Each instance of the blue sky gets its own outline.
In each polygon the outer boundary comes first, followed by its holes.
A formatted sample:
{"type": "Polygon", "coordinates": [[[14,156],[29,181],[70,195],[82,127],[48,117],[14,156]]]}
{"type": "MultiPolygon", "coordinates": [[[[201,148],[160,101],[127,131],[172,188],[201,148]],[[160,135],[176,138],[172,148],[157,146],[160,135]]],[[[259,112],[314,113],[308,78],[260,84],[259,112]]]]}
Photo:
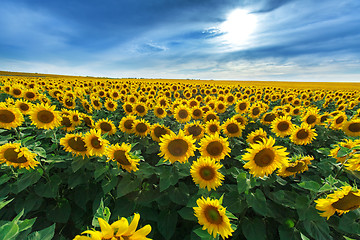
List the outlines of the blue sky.
{"type": "Polygon", "coordinates": [[[91,76],[116,77],[240,80],[338,81],[360,81],[360,0],[326,0],[322,1],[310,0],[221,0],[89,0],[85,1],[75,0],[0,0],[0,70],[91,76]]]}

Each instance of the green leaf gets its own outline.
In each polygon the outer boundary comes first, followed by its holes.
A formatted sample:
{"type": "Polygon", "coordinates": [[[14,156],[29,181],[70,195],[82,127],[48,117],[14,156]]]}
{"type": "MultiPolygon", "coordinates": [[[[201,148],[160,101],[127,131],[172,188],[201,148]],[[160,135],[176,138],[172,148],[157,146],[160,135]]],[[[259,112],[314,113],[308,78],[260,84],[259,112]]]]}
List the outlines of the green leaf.
{"type": "Polygon", "coordinates": [[[279,234],[280,238],[280,240],[301,240],[301,236],[299,232],[294,228],[288,228],[287,226],[281,225],[280,225],[278,229],[279,234]]]}
{"type": "Polygon", "coordinates": [[[175,232],[178,216],[177,212],[173,211],[165,210],[160,212],[157,225],[158,225],[158,229],[162,236],[167,240],[171,239],[175,232]]]}
{"type": "Polygon", "coordinates": [[[266,239],[266,228],[264,223],[262,219],[258,218],[253,218],[255,219],[243,219],[241,226],[243,233],[245,236],[247,240],[253,240],[266,239]]]}
{"type": "Polygon", "coordinates": [[[102,184],[101,184],[104,194],[107,194],[108,193],[115,188],[118,182],[118,178],[114,177],[109,181],[107,179],[103,180],[102,184]]]}
{"type": "Polygon", "coordinates": [[[83,160],[83,158],[79,156],[74,158],[71,164],[72,169],[74,173],[78,171],[81,168],[88,162],[88,158],[86,156],[83,160]]]}
{"type": "Polygon", "coordinates": [[[55,228],[55,224],[51,225],[51,226],[40,231],[34,232],[29,235],[27,239],[28,240],[52,240],[54,236],[55,228]]]}
{"type": "Polygon", "coordinates": [[[194,212],[193,208],[185,207],[177,211],[178,213],[183,219],[193,221],[197,221],[197,219],[195,215],[194,216],[194,212]]]}
{"type": "Polygon", "coordinates": [[[42,197],[49,198],[55,198],[57,195],[59,186],[61,182],[61,178],[57,175],[53,175],[50,179],[50,182],[42,183],[37,184],[34,189],[36,194],[42,197]]]}
{"type": "Polygon", "coordinates": [[[17,223],[21,217],[22,217],[24,213],[24,209],[23,208],[19,214],[18,212],[18,215],[11,221],[13,222],[17,224],[17,223]]]}
{"type": "Polygon", "coordinates": [[[0,185],[1,185],[8,182],[11,178],[11,177],[4,173],[2,173],[2,176],[0,178],[0,185]]]}
{"type": "Polygon", "coordinates": [[[1,209],[6,206],[6,205],[14,200],[14,199],[14,198],[7,201],[1,201],[0,204],[0,209],[1,209]]]}
{"type": "Polygon", "coordinates": [[[355,234],[360,234],[360,226],[356,219],[359,219],[359,213],[358,215],[354,212],[356,211],[350,211],[349,213],[345,214],[340,217],[339,225],[339,229],[340,229],[348,233],[355,234]]]}
{"type": "Polygon", "coordinates": [[[173,190],[169,191],[169,198],[170,198],[172,202],[176,203],[176,204],[185,206],[187,204],[189,197],[189,191],[187,186],[182,181],[180,184],[179,182],[179,187],[174,187],[173,190]]]}
{"type": "Polygon", "coordinates": [[[13,222],[8,222],[0,227],[0,240],[9,240],[13,239],[17,236],[19,232],[19,228],[17,224],[13,222]]]}
{"type": "Polygon", "coordinates": [[[256,189],[255,194],[253,193],[251,193],[245,196],[246,198],[246,200],[249,206],[253,208],[254,211],[261,215],[266,216],[268,215],[268,209],[267,207],[265,195],[263,193],[260,189],[256,189]]]}
{"type": "Polygon", "coordinates": [[[340,149],[337,154],[337,157],[344,157],[351,153],[352,151],[353,150],[342,146],[340,146],[340,149]]]}
{"type": "Polygon", "coordinates": [[[19,221],[18,225],[19,227],[19,232],[24,231],[32,227],[35,222],[37,218],[36,217],[31,219],[26,219],[22,221],[19,221]]]}
{"type": "Polygon", "coordinates": [[[303,181],[300,183],[298,183],[299,186],[305,189],[309,190],[313,192],[318,192],[321,186],[320,185],[320,184],[314,181],[303,181]]]}
{"type": "Polygon", "coordinates": [[[330,240],[334,239],[330,236],[330,232],[329,227],[327,223],[324,219],[318,219],[320,220],[312,221],[305,220],[303,224],[306,231],[309,235],[315,239],[320,240],[330,240]]]}
{"type": "Polygon", "coordinates": [[[132,179],[131,175],[125,175],[120,181],[117,187],[117,197],[121,197],[127,194],[136,190],[140,187],[141,183],[141,180],[137,178],[132,179]]]}
{"type": "Polygon", "coordinates": [[[99,205],[99,206],[92,220],[92,223],[93,227],[99,227],[98,217],[103,219],[107,222],[109,221],[111,213],[109,208],[104,206],[104,203],[102,198],[99,205]]]}
{"type": "Polygon", "coordinates": [[[44,148],[40,147],[36,147],[34,150],[34,152],[38,155],[43,158],[46,158],[46,150],[44,148]]]}
{"type": "Polygon", "coordinates": [[[164,167],[161,169],[160,180],[160,192],[164,191],[165,190],[171,186],[176,184],[177,183],[179,178],[178,173],[175,168],[176,167],[170,166],[172,167],[164,167]]]}
{"type": "Polygon", "coordinates": [[[330,152],[330,149],[328,148],[320,148],[316,150],[317,152],[322,154],[326,156],[329,156],[330,152]]]}
{"type": "Polygon", "coordinates": [[[109,168],[108,166],[110,165],[104,165],[106,166],[98,167],[96,168],[94,172],[94,179],[96,180],[106,172],[109,168]]]}
{"type": "Polygon", "coordinates": [[[38,182],[41,177],[43,173],[43,170],[41,169],[35,169],[37,170],[32,170],[25,173],[15,182],[13,192],[16,194],[22,191],[28,187],[29,186],[34,184],[38,182]]]}
{"type": "Polygon", "coordinates": [[[51,221],[59,223],[66,223],[68,220],[70,216],[71,211],[71,207],[68,201],[69,200],[62,198],[64,199],[59,199],[56,206],[50,206],[50,207],[46,213],[48,219],[51,221]]]}
{"type": "Polygon", "coordinates": [[[244,172],[240,173],[237,177],[237,186],[239,194],[240,194],[244,192],[248,189],[248,181],[246,172],[244,172]]]}
{"type": "Polygon", "coordinates": [[[171,162],[168,161],[163,158],[161,158],[155,166],[157,167],[163,165],[172,165],[171,162]]]}
{"type": "Polygon", "coordinates": [[[201,240],[214,240],[214,239],[206,230],[202,230],[202,227],[198,228],[192,231],[195,233],[195,234],[201,238],[201,240]]]}

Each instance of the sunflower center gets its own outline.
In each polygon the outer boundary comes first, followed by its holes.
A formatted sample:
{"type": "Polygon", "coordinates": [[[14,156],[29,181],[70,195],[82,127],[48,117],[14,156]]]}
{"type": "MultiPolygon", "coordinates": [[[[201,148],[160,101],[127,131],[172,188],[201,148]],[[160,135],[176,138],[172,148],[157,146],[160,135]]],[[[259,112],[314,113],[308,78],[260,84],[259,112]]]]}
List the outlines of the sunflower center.
{"type": "Polygon", "coordinates": [[[154,129],[154,133],[157,138],[159,138],[163,135],[166,135],[168,132],[165,128],[161,127],[155,127],[154,129]]]}
{"type": "Polygon", "coordinates": [[[221,154],[224,148],[222,144],[221,143],[217,141],[212,141],[214,142],[211,142],[207,145],[206,150],[211,156],[217,156],[221,154]]]}
{"type": "Polygon", "coordinates": [[[294,109],[293,112],[294,115],[298,115],[300,111],[299,109],[294,109]]]}
{"type": "Polygon", "coordinates": [[[209,131],[213,133],[217,132],[218,130],[218,126],[214,124],[209,126],[209,131]]]}
{"type": "Polygon", "coordinates": [[[254,156],[254,160],[256,165],[261,167],[265,167],[269,165],[274,161],[275,155],[273,151],[271,149],[265,148],[260,151],[254,156]]]}
{"type": "Polygon", "coordinates": [[[291,172],[299,172],[303,170],[306,166],[304,162],[303,161],[299,161],[295,166],[289,167],[286,168],[286,171],[291,172]]]}
{"type": "Polygon", "coordinates": [[[136,111],[140,113],[144,113],[145,111],[145,107],[141,105],[137,105],[139,106],[136,106],[136,111]]]}
{"type": "Polygon", "coordinates": [[[327,115],[325,115],[321,117],[320,120],[321,123],[323,123],[330,117],[327,115]]]}
{"type": "Polygon", "coordinates": [[[231,103],[235,100],[233,96],[230,96],[227,98],[227,102],[231,103]]]}
{"type": "Polygon", "coordinates": [[[131,164],[128,159],[126,155],[124,150],[118,150],[114,152],[114,159],[118,162],[123,165],[131,165],[131,164]]]}
{"type": "Polygon", "coordinates": [[[296,137],[301,140],[306,139],[309,135],[308,131],[304,130],[306,129],[302,129],[300,130],[296,133],[296,137]]]}
{"type": "Polygon", "coordinates": [[[185,140],[181,139],[174,139],[176,140],[172,140],[168,145],[168,151],[169,151],[171,155],[176,156],[181,156],[185,155],[189,147],[187,142],[185,140]]]}
{"type": "Polygon", "coordinates": [[[254,137],[252,141],[254,142],[252,143],[261,143],[263,140],[263,136],[259,135],[258,135],[254,137]]]}
{"type": "Polygon", "coordinates": [[[132,128],[133,123],[134,121],[130,119],[131,120],[126,120],[124,123],[124,128],[128,129],[129,130],[133,129],[132,128]]]}
{"type": "Polygon", "coordinates": [[[87,148],[85,143],[81,137],[74,137],[68,140],[68,145],[73,149],[79,152],[83,152],[87,151],[87,148]]]}
{"type": "Polygon", "coordinates": [[[95,138],[94,136],[91,140],[91,144],[93,148],[100,149],[102,144],[101,143],[99,140],[99,138],[95,136],[95,138]]]}
{"type": "Polygon", "coordinates": [[[339,210],[347,211],[348,210],[353,210],[358,208],[360,204],[360,197],[358,196],[357,196],[351,192],[350,192],[342,198],[332,204],[333,207],[339,210]]]}
{"type": "Polygon", "coordinates": [[[188,131],[191,135],[195,136],[195,137],[200,135],[202,131],[202,128],[200,126],[192,125],[194,126],[190,126],[188,129],[188,131]]]}
{"type": "Polygon", "coordinates": [[[259,114],[260,113],[260,109],[257,107],[256,107],[253,109],[252,110],[253,115],[255,115],[255,116],[259,114]]]}
{"type": "Polygon", "coordinates": [[[75,115],[71,118],[73,118],[73,121],[78,122],[79,121],[79,117],[76,115],[75,115]]]}
{"type": "Polygon", "coordinates": [[[224,105],[220,103],[221,104],[218,104],[217,108],[220,110],[224,109],[226,107],[224,105]]]}
{"type": "Polygon", "coordinates": [[[340,124],[344,121],[344,117],[342,116],[338,117],[336,120],[336,124],[340,124]]]}
{"type": "Polygon", "coordinates": [[[61,123],[63,126],[67,127],[71,127],[72,125],[72,124],[69,118],[67,117],[63,117],[61,123]]]}
{"type": "Polygon", "coordinates": [[[53,113],[47,110],[42,110],[38,112],[37,115],[38,120],[43,123],[51,123],[54,119],[55,117],[53,113]]]}
{"type": "Polygon", "coordinates": [[[106,122],[104,122],[100,123],[100,125],[101,130],[102,130],[106,132],[108,132],[112,130],[112,128],[110,124],[106,122]]]}
{"type": "Polygon", "coordinates": [[[26,112],[27,111],[28,111],[30,107],[29,106],[29,105],[25,103],[21,103],[19,107],[20,107],[21,110],[26,112]]]}
{"type": "Polygon", "coordinates": [[[276,117],[276,115],[272,113],[269,113],[271,114],[267,114],[264,118],[264,121],[268,122],[272,122],[276,117]]]}
{"type": "Polygon", "coordinates": [[[193,114],[196,118],[197,117],[201,116],[201,110],[197,109],[196,108],[193,112],[193,114]]]}
{"type": "Polygon", "coordinates": [[[28,98],[31,99],[35,97],[35,94],[32,92],[28,92],[24,95],[28,98]]]}
{"type": "Polygon", "coordinates": [[[6,123],[10,123],[14,121],[16,118],[15,114],[12,112],[8,110],[4,109],[2,110],[0,110],[0,122],[6,123]]]}
{"type": "Polygon", "coordinates": [[[212,180],[215,176],[215,171],[212,167],[208,166],[205,166],[200,169],[199,173],[202,179],[207,180],[207,181],[212,180]]]}
{"type": "Polygon", "coordinates": [[[204,211],[207,221],[211,223],[212,224],[220,225],[223,221],[222,217],[219,212],[217,208],[213,206],[207,206],[204,211]]]}
{"type": "Polygon", "coordinates": [[[240,129],[239,129],[238,125],[234,123],[231,123],[227,125],[226,128],[229,133],[232,134],[238,133],[240,129]]]}
{"type": "Polygon", "coordinates": [[[183,109],[179,111],[178,115],[180,119],[184,119],[188,117],[188,113],[187,110],[183,109]]]}
{"type": "Polygon", "coordinates": [[[348,126],[348,130],[352,132],[360,132],[360,123],[352,123],[348,126]]]}
{"type": "Polygon", "coordinates": [[[290,126],[288,122],[284,121],[280,122],[277,126],[278,130],[282,132],[286,131],[288,130],[290,126]]]}
{"type": "Polygon", "coordinates": [[[65,101],[65,105],[70,107],[74,105],[73,101],[69,99],[68,99],[66,100],[65,101]]]}
{"type": "Polygon", "coordinates": [[[114,108],[114,104],[111,102],[109,102],[108,105],[109,108],[114,108]]]}
{"type": "Polygon", "coordinates": [[[246,109],[247,105],[246,103],[240,103],[239,106],[239,110],[244,111],[246,109]]]}
{"type": "Polygon", "coordinates": [[[4,154],[4,158],[8,161],[14,163],[23,163],[27,162],[27,159],[23,156],[22,155],[19,159],[18,156],[18,152],[15,151],[16,148],[9,148],[5,150],[4,154]]]}
{"type": "Polygon", "coordinates": [[[146,124],[145,124],[141,122],[137,124],[136,127],[135,126],[137,132],[142,133],[146,132],[147,128],[148,129],[146,124]]]}
{"type": "Polygon", "coordinates": [[[98,100],[94,100],[93,103],[96,107],[99,107],[100,106],[100,102],[98,100]]]}
{"type": "Polygon", "coordinates": [[[88,117],[84,117],[83,119],[86,125],[88,126],[92,126],[92,123],[90,118],[88,117]]]}
{"type": "Polygon", "coordinates": [[[306,122],[310,125],[316,122],[317,118],[315,117],[317,116],[312,115],[308,116],[308,118],[306,120],[306,122]]]}
{"type": "Polygon", "coordinates": [[[162,115],[164,112],[165,111],[161,108],[157,108],[156,111],[158,115],[162,115]]]}
{"type": "Polygon", "coordinates": [[[19,96],[17,95],[21,95],[21,90],[19,89],[14,89],[13,92],[13,94],[19,96]]]}
{"type": "Polygon", "coordinates": [[[216,115],[212,114],[210,114],[206,116],[206,121],[215,120],[216,120],[216,115]]]}

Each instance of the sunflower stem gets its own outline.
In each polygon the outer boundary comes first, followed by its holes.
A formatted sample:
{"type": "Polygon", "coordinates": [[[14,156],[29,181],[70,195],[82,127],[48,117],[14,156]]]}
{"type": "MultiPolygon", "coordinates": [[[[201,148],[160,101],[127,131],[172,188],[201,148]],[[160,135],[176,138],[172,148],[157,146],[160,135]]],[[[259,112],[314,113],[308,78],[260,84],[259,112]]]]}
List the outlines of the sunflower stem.
{"type": "Polygon", "coordinates": [[[43,171],[43,175],[45,179],[49,182],[51,181],[50,178],[50,176],[49,176],[41,162],[39,162],[39,164],[43,171]]]}
{"type": "Polygon", "coordinates": [[[345,160],[341,165],[339,169],[334,178],[337,179],[338,176],[342,170],[345,164],[349,158],[349,155],[348,155],[345,160]]]}

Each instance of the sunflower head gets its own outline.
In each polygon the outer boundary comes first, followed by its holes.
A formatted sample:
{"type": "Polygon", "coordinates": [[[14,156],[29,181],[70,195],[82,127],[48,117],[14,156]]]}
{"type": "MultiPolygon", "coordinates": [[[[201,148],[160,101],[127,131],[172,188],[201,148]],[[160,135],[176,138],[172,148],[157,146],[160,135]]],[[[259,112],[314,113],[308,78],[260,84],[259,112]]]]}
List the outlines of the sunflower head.
{"type": "Polygon", "coordinates": [[[290,140],[294,143],[298,145],[305,145],[309,144],[316,138],[317,134],[315,131],[315,129],[312,129],[311,126],[307,125],[306,123],[302,123],[300,127],[295,125],[296,126],[293,125],[291,132],[290,140]]]}
{"type": "Polygon", "coordinates": [[[95,125],[95,128],[101,130],[102,135],[103,134],[108,133],[108,135],[112,135],[115,134],[116,130],[116,128],[112,121],[111,121],[107,119],[101,119],[97,121],[95,125]]]}
{"type": "Polygon", "coordinates": [[[242,130],[245,128],[239,122],[232,118],[229,119],[223,123],[222,128],[223,132],[229,137],[241,137],[242,133],[242,130]]]}
{"type": "Polygon", "coordinates": [[[255,144],[249,144],[251,146],[243,156],[242,159],[247,162],[243,167],[249,169],[251,174],[257,177],[262,177],[266,175],[272,174],[276,169],[288,164],[286,148],[279,146],[274,146],[275,140],[271,136],[268,140],[255,144]]]}
{"type": "Polygon", "coordinates": [[[300,156],[302,155],[293,157],[291,163],[290,161],[288,166],[284,166],[284,165],[279,169],[277,173],[278,175],[283,177],[294,176],[298,173],[301,173],[308,170],[308,166],[314,158],[311,156],[300,156]]]}
{"type": "Polygon", "coordinates": [[[222,166],[220,163],[208,157],[200,157],[198,160],[193,162],[190,171],[192,177],[195,184],[199,184],[200,189],[201,188],[207,188],[209,192],[212,189],[216,190],[215,189],[221,185],[224,178],[224,176],[219,172],[218,171],[222,166]]]}
{"type": "Polygon", "coordinates": [[[271,124],[272,130],[278,137],[284,137],[291,134],[292,127],[291,116],[287,115],[288,116],[279,117],[274,120],[271,124]]]}
{"type": "Polygon", "coordinates": [[[220,123],[219,121],[215,120],[211,120],[207,122],[206,122],[205,127],[205,131],[208,135],[217,134],[215,133],[220,133],[221,128],[220,123]]]}
{"type": "Polygon", "coordinates": [[[34,106],[31,112],[30,113],[30,120],[31,118],[33,124],[36,125],[37,128],[42,129],[52,129],[61,125],[61,117],[58,111],[55,111],[55,105],[51,106],[46,104],[39,104],[35,106],[34,106]]]}
{"type": "Polygon", "coordinates": [[[119,129],[123,132],[129,134],[133,133],[133,126],[136,119],[136,116],[132,115],[128,115],[124,117],[123,117],[120,122],[119,125],[119,129]]]}
{"type": "Polygon", "coordinates": [[[130,172],[134,171],[134,172],[138,170],[138,167],[140,159],[135,157],[131,154],[131,146],[130,144],[122,143],[120,146],[117,142],[117,144],[110,146],[107,152],[107,156],[109,161],[111,160],[117,162],[117,164],[120,168],[120,166],[127,171],[130,172]]]}
{"type": "Polygon", "coordinates": [[[192,138],[192,136],[186,136],[182,130],[181,129],[177,135],[171,131],[170,134],[163,135],[160,139],[160,151],[159,156],[164,157],[165,160],[169,160],[172,163],[176,162],[174,161],[179,161],[181,163],[185,163],[187,162],[189,157],[195,155],[194,152],[196,149],[195,144],[194,146],[195,139],[192,138]]]}
{"type": "Polygon", "coordinates": [[[209,157],[217,160],[217,161],[221,160],[225,158],[225,156],[230,156],[229,154],[231,150],[229,147],[229,143],[226,138],[221,137],[218,133],[214,133],[216,134],[206,136],[200,140],[200,148],[199,150],[201,154],[201,156],[205,157],[209,157]]]}
{"type": "Polygon", "coordinates": [[[20,126],[24,120],[22,113],[21,114],[20,110],[13,106],[6,107],[6,105],[2,103],[0,103],[0,128],[10,129],[13,128],[20,126]]]}
{"type": "Polygon", "coordinates": [[[190,121],[191,119],[191,112],[190,108],[184,105],[180,105],[175,109],[174,114],[174,116],[176,120],[180,123],[185,123],[190,121]]]}
{"type": "Polygon", "coordinates": [[[194,139],[199,140],[204,136],[204,133],[205,131],[201,123],[197,122],[193,122],[185,125],[184,130],[186,135],[191,135],[194,139]]]}
{"type": "Polygon", "coordinates": [[[0,147],[0,163],[5,163],[10,166],[29,169],[34,167],[39,164],[39,162],[35,160],[36,154],[29,151],[26,147],[20,147],[22,146],[18,143],[7,143],[1,146],[0,147]]]}
{"type": "Polygon", "coordinates": [[[66,134],[66,136],[60,139],[60,143],[64,148],[66,152],[70,152],[74,155],[80,155],[83,157],[84,157],[89,154],[87,145],[86,144],[85,140],[81,133],[76,133],[78,134],[66,134]]]}
{"type": "Polygon", "coordinates": [[[359,137],[360,135],[360,119],[352,119],[354,120],[347,121],[343,124],[342,129],[345,133],[346,135],[354,137],[359,137]]]}
{"type": "Polygon", "coordinates": [[[160,139],[163,135],[170,134],[171,130],[163,125],[157,124],[155,124],[151,126],[150,134],[153,140],[157,142],[160,142],[160,139]]]}
{"type": "Polygon", "coordinates": [[[101,137],[101,131],[99,130],[91,129],[90,131],[86,133],[84,137],[84,141],[88,150],[90,156],[102,156],[106,154],[107,146],[109,145],[109,141],[106,140],[101,137]]]}
{"type": "Polygon", "coordinates": [[[249,134],[246,141],[250,144],[254,144],[263,142],[267,140],[267,133],[261,128],[258,129],[254,131],[249,134]]]}
{"type": "Polygon", "coordinates": [[[132,129],[134,134],[141,137],[144,137],[148,135],[150,131],[150,124],[145,120],[143,119],[139,119],[141,120],[136,120],[134,121],[134,125],[132,129]]]}

